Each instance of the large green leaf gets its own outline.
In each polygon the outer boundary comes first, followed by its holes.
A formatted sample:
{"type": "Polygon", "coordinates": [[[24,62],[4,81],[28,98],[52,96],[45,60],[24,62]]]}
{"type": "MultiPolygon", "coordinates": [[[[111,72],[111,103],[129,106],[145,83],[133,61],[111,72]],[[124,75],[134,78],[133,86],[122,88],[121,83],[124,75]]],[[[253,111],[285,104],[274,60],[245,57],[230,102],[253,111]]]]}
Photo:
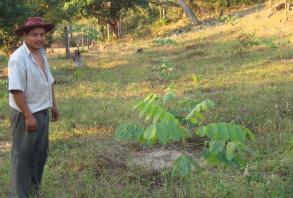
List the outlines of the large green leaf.
{"type": "Polygon", "coordinates": [[[179,141],[184,139],[189,136],[188,135],[188,134],[184,128],[174,122],[160,122],[156,124],[157,129],[156,130],[158,139],[162,144],[166,144],[171,142],[172,141],[179,141]]]}
{"type": "Polygon", "coordinates": [[[153,122],[154,123],[158,122],[160,119],[160,118],[164,112],[162,108],[158,107],[155,111],[154,113],[153,122]]]}
{"type": "Polygon", "coordinates": [[[197,135],[202,136],[206,136],[213,140],[222,140],[229,141],[227,140],[242,142],[240,143],[245,143],[246,139],[247,136],[251,138],[255,138],[254,137],[250,130],[240,125],[228,123],[213,123],[200,127],[195,131],[197,135]]]}
{"type": "Polygon", "coordinates": [[[181,176],[185,177],[190,175],[192,171],[196,168],[199,168],[199,166],[191,157],[186,155],[182,155],[174,161],[173,166],[172,177],[179,173],[181,176]]]}
{"type": "Polygon", "coordinates": [[[247,134],[246,131],[247,130],[244,130],[242,126],[234,124],[232,125],[228,126],[229,132],[229,136],[231,141],[237,141],[243,143],[245,143],[247,134]]]}
{"type": "Polygon", "coordinates": [[[142,127],[134,123],[127,123],[120,126],[116,129],[115,136],[117,139],[129,141],[138,141],[140,140],[142,136],[144,131],[142,127]]]}
{"type": "Polygon", "coordinates": [[[170,142],[171,140],[170,133],[172,133],[172,131],[169,131],[168,127],[168,123],[160,122],[161,123],[157,123],[157,133],[158,139],[162,144],[166,144],[170,142]]]}
{"type": "Polygon", "coordinates": [[[167,92],[163,97],[163,103],[165,106],[166,102],[167,102],[175,98],[177,96],[172,92],[167,92]]]}
{"type": "Polygon", "coordinates": [[[145,139],[148,144],[153,144],[155,143],[157,139],[156,124],[152,124],[146,128],[143,134],[143,138],[145,139]]]}
{"type": "Polygon", "coordinates": [[[223,141],[215,140],[211,140],[209,143],[209,151],[212,153],[218,154],[219,153],[223,150],[225,146],[225,142],[223,141]]]}
{"type": "Polygon", "coordinates": [[[226,155],[227,159],[231,161],[234,157],[235,156],[236,146],[234,142],[228,142],[226,148],[226,155]]]}

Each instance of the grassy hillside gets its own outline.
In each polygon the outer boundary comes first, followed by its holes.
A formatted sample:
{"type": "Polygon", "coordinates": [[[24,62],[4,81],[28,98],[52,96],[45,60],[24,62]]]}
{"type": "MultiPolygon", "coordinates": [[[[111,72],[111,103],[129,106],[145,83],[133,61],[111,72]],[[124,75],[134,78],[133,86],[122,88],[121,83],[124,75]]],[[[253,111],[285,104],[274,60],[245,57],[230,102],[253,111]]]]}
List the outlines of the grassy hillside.
{"type": "MultiPolygon", "coordinates": [[[[293,65],[293,31],[292,26],[293,16],[289,17],[289,22],[283,22],[283,13],[277,13],[268,19],[269,10],[264,10],[238,19],[231,18],[224,23],[208,27],[196,28],[179,35],[169,33],[174,26],[162,27],[163,31],[175,42],[167,45],[158,45],[152,40],[131,41],[126,40],[101,46],[98,51],[83,53],[83,61],[86,67],[75,69],[71,60],[62,59],[57,55],[48,58],[56,81],[56,91],[61,117],[59,123],[51,123],[50,141],[50,155],[45,170],[41,193],[43,198],[88,197],[293,197],[293,65]],[[127,159],[131,153],[137,152],[137,146],[118,142],[113,139],[115,128],[124,122],[138,120],[136,113],[132,111],[133,105],[150,93],[163,94],[165,89],[173,82],[176,94],[180,98],[186,97],[199,101],[210,97],[216,104],[216,110],[208,115],[209,121],[232,121],[247,126],[255,133],[257,140],[252,146],[258,149],[260,156],[248,162],[248,175],[244,175],[245,168],[238,169],[221,167],[207,167],[200,172],[195,172],[190,178],[171,180],[169,172],[147,174],[140,170],[132,170],[112,164],[105,156],[127,159]],[[173,67],[166,73],[158,72],[164,61],[173,67]],[[136,48],[144,47],[144,53],[136,54],[136,48]],[[192,79],[192,75],[199,78],[196,82],[192,79]],[[251,42],[258,45],[250,46],[251,42]]],[[[0,85],[0,197],[5,197],[9,189],[9,158],[11,143],[9,131],[9,108],[7,102],[6,81],[1,78],[0,85]]],[[[175,27],[184,25],[178,23],[175,27]]]]}

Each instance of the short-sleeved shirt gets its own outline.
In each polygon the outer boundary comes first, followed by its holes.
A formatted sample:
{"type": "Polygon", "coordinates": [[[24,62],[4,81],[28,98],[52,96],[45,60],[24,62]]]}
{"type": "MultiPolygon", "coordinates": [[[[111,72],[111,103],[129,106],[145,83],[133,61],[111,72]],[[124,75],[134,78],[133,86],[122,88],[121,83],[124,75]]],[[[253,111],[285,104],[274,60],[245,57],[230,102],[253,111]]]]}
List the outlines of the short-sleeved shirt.
{"type": "Polygon", "coordinates": [[[42,70],[37,64],[32,55],[25,42],[23,42],[22,46],[17,49],[10,57],[8,64],[8,78],[9,100],[9,104],[12,108],[16,110],[21,111],[17,105],[14,99],[13,94],[9,91],[14,90],[19,90],[23,92],[25,96],[27,104],[31,112],[34,113],[45,109],[52,108],[53,104],[52,91],[52,86],[54,82],[54,79],[51,74],[45,52],[44,48],[39,50],[44,62],[45,74],[42,70]]]}

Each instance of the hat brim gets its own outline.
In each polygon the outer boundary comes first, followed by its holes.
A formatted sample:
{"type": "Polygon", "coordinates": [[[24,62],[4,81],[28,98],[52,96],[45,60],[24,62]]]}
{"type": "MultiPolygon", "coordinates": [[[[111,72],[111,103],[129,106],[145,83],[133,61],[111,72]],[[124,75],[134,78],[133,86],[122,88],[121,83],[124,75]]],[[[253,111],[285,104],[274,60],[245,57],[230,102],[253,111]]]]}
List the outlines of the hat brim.
{"type": "Polygon", "coordinates": [[[15,32],[17,35],[22,36],[23,34],[24,33],[28,31],[29,30],[33,29],[37,27],[41,27],[45,29],[46,33],[50,32],[53,28],[54,30],[55,25],[53,24],[44,24],[40,25],[35,25],[27,26],[23,26],[17,29],[15,32]]]}

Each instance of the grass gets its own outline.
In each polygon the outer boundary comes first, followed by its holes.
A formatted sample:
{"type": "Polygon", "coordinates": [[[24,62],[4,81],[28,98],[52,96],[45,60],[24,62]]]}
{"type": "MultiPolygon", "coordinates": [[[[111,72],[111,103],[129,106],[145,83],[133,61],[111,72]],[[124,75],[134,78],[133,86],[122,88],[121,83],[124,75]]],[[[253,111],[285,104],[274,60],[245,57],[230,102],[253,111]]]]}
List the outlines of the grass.
{"type": "MultiPolygon", "coordinates": [[[[197,31],[191,31],[176,39],[176,45],[156,46],[151,39],[132,43],[133,47],[125,46],[125,42],[116,44],[109,50],[83,54],[85,67],[77,69],[73,67],[73,63],[57,56],[48,58],[57,83],[55,87],[61,118],[58,123],[51,123],[50,142],[50,154],[45,170],[41,192],[44,198],[87,197],[293,197],[293,110],[293,71],[292,67],[293,49],[293,32],[289,22],[280,22],[283,14],[276,14],[270,19],[266,18],[268,10],[236,20],[233,24],[226,24],[197,31]],[[257,142],[252,146],[258,149],[260,157],[248,161],[248,176],[244,176],[245,169],[228,169],[224,167],[207,167],[203,170],[195,173],[189,178],[178,178],[171,180],[169,171],[153,174],[146,174],[141,170],[125,169],[103,161],[101,157],[105,155],[128,158],[130,153],[135,151],[135,147],[113,140],[114,129],[125,121],[137,120],[137,115],[131,110],[134,104],[150,93],[162,94],[171,81],[175,86],[178,97],[188,97],[199,101],[206,98],[212,99],[217,105],[216,110],[208,116],[210,121],[234,121],[248,127],[256,134],[257,142]],[[231,48],[238,44],[237,37],[241,32],[254,33],[256,39],[271,38],[275,41],[292,41],[289,45],[275,49],[264,47],[254,47],[242,56],[231,56],[231,48]],[[155,66],[160,66],[164,60],[171,62],[174,68],[172,80],[161,77],[158,72],[151,69],[155,66]],[[134,48],[142,43],[145,48],[143,54],[136,54],[134,48]],[[192,81],[192,74],[198,75],[199,80],[196,84],[192,81]]],[[[9,159],[11,138],[9,132],[9,108],[7,102],[6,82],[0,81],[0,197],[5,197],[9,189],[9,159]]],[[[5,67],[2,61],[1,68],[5,67]]]]}

